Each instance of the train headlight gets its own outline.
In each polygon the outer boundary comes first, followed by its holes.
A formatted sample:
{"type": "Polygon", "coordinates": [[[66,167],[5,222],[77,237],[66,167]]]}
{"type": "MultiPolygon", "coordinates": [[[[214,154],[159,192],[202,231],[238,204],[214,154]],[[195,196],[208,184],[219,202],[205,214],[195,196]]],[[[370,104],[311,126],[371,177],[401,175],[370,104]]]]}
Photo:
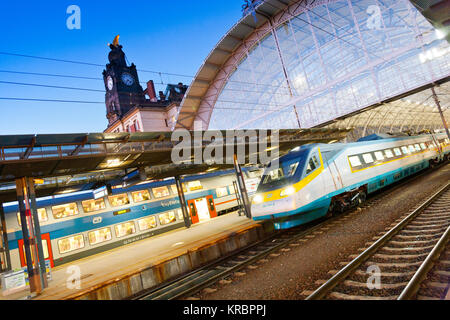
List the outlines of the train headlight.
{"type": "Polygon", "coordinates": [[[293,195],[296,191],[294,187],[292,186],[289,187],[284,189],[283,189],[280,194],[281,197],[289,196],[293,195]]]}
{"type": "Polygon", "coordinates": [[[264,199],[263,196],[258,194],[259,195],[255,195],[255,197],[253,199],[253,203],[258,204],[262,203],[264,199]]]}

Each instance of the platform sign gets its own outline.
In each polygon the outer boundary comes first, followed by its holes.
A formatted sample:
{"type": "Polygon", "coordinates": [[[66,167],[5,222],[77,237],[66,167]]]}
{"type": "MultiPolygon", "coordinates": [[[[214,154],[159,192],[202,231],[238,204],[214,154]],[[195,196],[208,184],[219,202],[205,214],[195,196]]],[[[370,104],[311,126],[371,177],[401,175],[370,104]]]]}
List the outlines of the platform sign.
{"type": "Polygon", "coordinates": [[[51,263],[50,260],[46,260],[45,262],[46,268],[46,272],[48,281],[51,281],[52,279],[51,263]]]}
{"type": "Polygon", "coordinates": [[[1,277],[2,292],[3,296],[9,295],[23,290],[27,288],[27,276],[24,270],[17,270],[15,271],[14,271],[2,274],[1,277]]]}

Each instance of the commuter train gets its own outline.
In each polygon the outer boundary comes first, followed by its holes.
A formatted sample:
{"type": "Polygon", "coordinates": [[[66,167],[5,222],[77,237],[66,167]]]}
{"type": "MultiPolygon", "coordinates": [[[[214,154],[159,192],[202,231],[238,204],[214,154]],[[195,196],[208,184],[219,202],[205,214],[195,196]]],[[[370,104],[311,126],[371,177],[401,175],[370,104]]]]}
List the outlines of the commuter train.
{"type": "MultiPolygon", "coordinates": [[[[92,192],[62,196],[49,199],[38,199],[37,203],[42,237],[44,255],[52,267],[60,265],[173,230],[185,226],[174,179],[162,181],[141,184],[125,189],[113,187],[112,194],[95,199],[92,192]]],[[[237,179],[233,171],[227,171],[189,177],[184,180],[183,187],[192,224],[196,224],[238,209],[238,203],[233,182],[237,179]]],[[[12,269],[24,268],[26,264],[23,239],[17,204],[5,207],[8,242],[12,269]]],[[[243,172],[249,182],[259,181],[262,173],[258,170],[251,169],[243,172]]]]}
{"type": "Polygon", "coordinates": [[[323,217],[331,216],[335,213],[343,211],[350,207],[357,206],[364,202],[368,194],[372,193],[404,178],[450,158],[450,142],[446,134],[426,134],[417,136],[385,137],[375,135],[361,139],[357,142],[346,144],[314,144],[297,148],[269,165],[266,169],[252,202],[252,213],[254,220],[273,220],[276,229],[285,229],[304,224],[323,217]]]}

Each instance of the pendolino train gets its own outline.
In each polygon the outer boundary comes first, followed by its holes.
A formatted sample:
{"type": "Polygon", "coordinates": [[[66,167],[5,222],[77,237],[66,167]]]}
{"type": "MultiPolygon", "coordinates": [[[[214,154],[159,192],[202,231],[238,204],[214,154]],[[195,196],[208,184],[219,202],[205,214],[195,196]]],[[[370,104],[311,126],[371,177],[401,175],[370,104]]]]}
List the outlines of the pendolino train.
{"type": "MultiPolygon", "coordinates": [[[[52,267],[60,265],[173,230],[185,226],[184,220],[174,180],[169,180],[141,184],[127,189],[115,188],[112,195],[94,199],[92,192],[83,194],[69,195],[37,201],[38,213],[41,229],[44,255],[52,267]]],[[[236,178],[234,172],[229,171],[189,177],[184,180],[183,187],[192,224],[205,221],[238,209],[238,203],[233,183],[236,178]]],[[[12,269],[26,267],[24,246],[17,204],[5,207],[8,242],[12,269]]],[[[259,181],[261,174],[259,170],[249,170],[244,172],[248,181],[259,181]]]]}
{"type": "Polygon", "coordinates": [[[412,137],[408,136],[392,137],[373,136],[361,139],[357,143],[341,144],[314,144],[295,149],[288,154],[280,158],[277,167],[275,162],[267,167],[252,202],[252,213],[254,220],[273,220],[276,229],[285,229],[304,224],[319,218],[332,215],[336,212],[341,212],[350,207],[358,205],[365,201],[367,195],[387,186],[404,178],[450,158],[450,142],[446,134],[426,134],[412,137]]]}

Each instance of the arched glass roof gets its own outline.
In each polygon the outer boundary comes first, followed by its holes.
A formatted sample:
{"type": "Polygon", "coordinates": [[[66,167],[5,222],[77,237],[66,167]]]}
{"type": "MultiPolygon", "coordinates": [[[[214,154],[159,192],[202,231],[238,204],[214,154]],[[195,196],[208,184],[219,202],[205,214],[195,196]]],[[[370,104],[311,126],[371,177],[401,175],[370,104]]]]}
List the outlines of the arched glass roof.
{"type": "Polygon", "coordinates": [[[190,117],[192,121],[185,121],[183,126],[193,128],[193,121],[200,121],[204,129],[257,128],[307,128],[314,127],[334,119],[414,90],[426,84],[440,81],[450,76],[450,44],[439,38],[433,27],[408,0],[365,0],[291,1],[282,6],[280,1],[266,0],[257,9],[257,21],[253,23],[253,17],[246,17],[231,30],[229,34],[243,33],[231,51],[224,50],[223,57],[211,64],[211,59],[229,38],[225,37],[214,50],[201,69],[193,86],[203,85],[203,91],[191,87],[182,105],[181,112],[191,111],[179,117],[179,124],[190,117]],[[192,95],[197,90],[197,96],[192,95]]]}

